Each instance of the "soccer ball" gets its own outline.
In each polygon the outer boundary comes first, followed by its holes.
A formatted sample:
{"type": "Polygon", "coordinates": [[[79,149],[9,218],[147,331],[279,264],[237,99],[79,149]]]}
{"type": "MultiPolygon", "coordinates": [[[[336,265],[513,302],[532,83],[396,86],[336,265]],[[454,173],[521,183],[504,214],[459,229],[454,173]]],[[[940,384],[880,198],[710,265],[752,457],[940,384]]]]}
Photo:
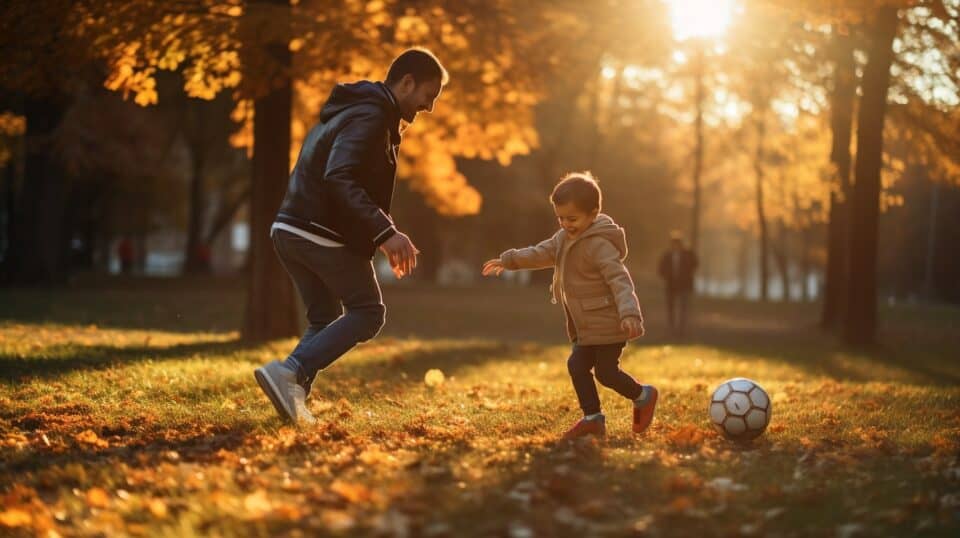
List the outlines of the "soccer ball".
{"type": "Polygon", "coordinates": [[[713,393],[709,407],[709,414],[711,422],[717,431],[727,438],[734,441],[747,441],[755,438],[764,432],[769,423],[772,410],[770,399],[766,391],[752,380],[744,378],[733,378],[719,385],[713,393]]]}

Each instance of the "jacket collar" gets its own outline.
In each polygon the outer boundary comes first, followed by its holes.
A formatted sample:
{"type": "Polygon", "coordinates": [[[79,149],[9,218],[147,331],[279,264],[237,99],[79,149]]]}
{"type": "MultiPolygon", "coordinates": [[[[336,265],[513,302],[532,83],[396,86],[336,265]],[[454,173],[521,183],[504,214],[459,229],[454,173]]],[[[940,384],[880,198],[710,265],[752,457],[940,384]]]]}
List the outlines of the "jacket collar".
{"type": "Polygon", "coordinates": [[[393,114],[391,118],[391,139],[394,144],[400,144],[401,140],[401,134],[399,128],[401,118],[401,114],[398,100],[390,88],[383,82],[377,82],[377,83],[388,98],[392,105],[392,110],[393,114]]]}

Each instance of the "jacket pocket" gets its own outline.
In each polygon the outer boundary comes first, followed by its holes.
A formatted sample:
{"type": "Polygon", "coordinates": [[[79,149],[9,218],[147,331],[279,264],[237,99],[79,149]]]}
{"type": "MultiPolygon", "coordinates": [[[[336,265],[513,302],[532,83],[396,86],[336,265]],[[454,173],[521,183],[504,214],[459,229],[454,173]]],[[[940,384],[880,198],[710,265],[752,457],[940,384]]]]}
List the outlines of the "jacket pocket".
{"type": "Polygon", "coordinates": [[[605,333],[619,331],[619,315],[614,298],[609,295],[579,299],[582,315],[582,319],[579,326],[586,329],[589,329],[591,333],[598,332],[605,333]]]}
{"type": "Polygon", "coordinates": [[[581,306],[584,311],[591,311],[600,309],[611,306],[615,306],[615,302],[612,296],[602,296],[598,297],[585,298],[580,300],[581,306]]]}

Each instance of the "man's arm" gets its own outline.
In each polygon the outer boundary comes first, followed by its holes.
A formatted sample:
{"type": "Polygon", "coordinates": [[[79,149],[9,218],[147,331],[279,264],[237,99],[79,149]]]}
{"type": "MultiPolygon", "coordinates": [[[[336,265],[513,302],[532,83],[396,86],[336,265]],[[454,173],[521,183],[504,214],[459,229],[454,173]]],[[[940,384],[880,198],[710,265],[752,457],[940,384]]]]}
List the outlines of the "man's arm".
{"type": "Polygon", "coordinates": [[[351,214],[374,245],[379,246],[397,232],[390,217],[374,203],[358,181],[360,174],[368,173],[364,166],[364,160],[371,148],[377,149],[382,143],[385,131],[383,116],[379,109],[373,106],[358,107],[357,112],[350,117],[335,138],[329,153],[324,174],[325,186],[337,202],[351,214]]]}

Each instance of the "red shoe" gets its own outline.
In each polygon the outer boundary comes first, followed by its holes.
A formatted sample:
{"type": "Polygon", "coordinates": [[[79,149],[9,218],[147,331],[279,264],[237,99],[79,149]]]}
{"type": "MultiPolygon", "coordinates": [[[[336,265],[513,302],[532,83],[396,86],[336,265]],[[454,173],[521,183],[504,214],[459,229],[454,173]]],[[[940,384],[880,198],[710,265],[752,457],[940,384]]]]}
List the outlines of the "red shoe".
{"type": "Polygon", "coordinates": [[[642,433],[647,430],[652,422],[658,398],[658,391],[655,387],[647,385],[651,393],[646,402],[640,407],[634,406],[633,413],[633,424],[632,428],[634,433],[642,433]]]}
{"type": "Polygon", "coordinates": [[[562,436],[562,440],[570,440],[589,435],[593,435],[599,437],[604,437],[606,432],[605,429],[605,417],[602,415],[594,419],[588,419],[584,418],[579,421],[562,436]]]}

